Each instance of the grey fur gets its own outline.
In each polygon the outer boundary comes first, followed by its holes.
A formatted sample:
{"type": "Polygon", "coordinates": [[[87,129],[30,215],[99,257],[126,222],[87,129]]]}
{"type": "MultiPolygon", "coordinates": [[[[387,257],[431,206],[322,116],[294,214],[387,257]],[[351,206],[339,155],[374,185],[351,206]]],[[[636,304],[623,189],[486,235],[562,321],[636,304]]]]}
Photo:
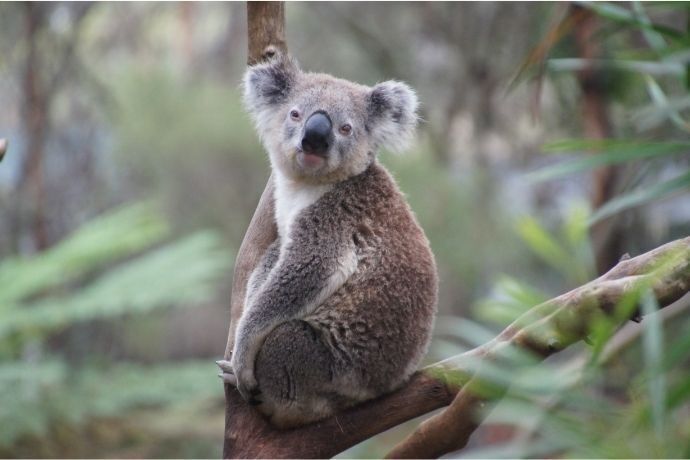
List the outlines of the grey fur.
{"type": "Polygon", "coordinates": [[[269,153],[276,178],[276,212],[280,239],[270,247],[249,281],[245,308],[239,324],[231,363],[218,363],[225,374],[235,374],[223,380],[236,383],[242,395],[280,427],[291,427],[315,421],[341,409],[393,390],[401,385],[416,368],[428,346],[437,300],[437,277],[435,264],[427,239],[391,176],[375,159],[379,147],[400,148],[411,138],[416,122],[416,96],[406,84],[390,81],[371,88],[327,75],[302,72],[291,58],[279,57],[269,63],[249,68],[245,78],[245,101],[269,153]],[[306,117],[320,109],[333,120],[335,136],[326,158],[307,162],[299,144],[306,117]],[[351,124],[351,134],[337,131],[342,124],[351,124]],[[298,121],[289,113],[300,112],[298,121]]]}

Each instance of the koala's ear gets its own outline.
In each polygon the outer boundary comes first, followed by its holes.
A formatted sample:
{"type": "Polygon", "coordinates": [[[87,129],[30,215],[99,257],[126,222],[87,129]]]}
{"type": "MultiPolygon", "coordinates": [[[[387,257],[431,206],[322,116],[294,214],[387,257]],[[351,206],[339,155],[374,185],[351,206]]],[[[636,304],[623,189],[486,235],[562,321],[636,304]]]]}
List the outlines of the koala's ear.
{"type": "Polygon", "coordinates": [[[405,83],[394,81],[389,81],[378,84],[371,89],[368,98],[368,125],[376,147],[383,147],[396,151],[401,151],[407,148],[414,135],[418,119],[416,112],[418,106],[418,102],[415,92],[405,83]]]}
{"type": "Polygon", "coordinates": [[[299,68],[295,60],[287,55],[279,54],[268,62],[252,66],[246,71],[243,81],[245,105],[250,112],[257,115],[263,110],[269,109],[286,101],[294,87],[300,72],[299,68]]]}

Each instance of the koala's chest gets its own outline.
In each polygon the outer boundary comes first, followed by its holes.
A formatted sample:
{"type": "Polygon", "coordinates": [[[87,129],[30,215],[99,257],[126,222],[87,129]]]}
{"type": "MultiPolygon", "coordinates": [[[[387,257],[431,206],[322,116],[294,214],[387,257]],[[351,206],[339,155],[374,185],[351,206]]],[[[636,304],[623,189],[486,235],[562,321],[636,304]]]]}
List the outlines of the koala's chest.
{"type": "Polygon", "coordinates": [[[276,185],[274,198],[276,222],[280,238],[284,241],[288,238],[292,226],[299,215],[304,209],[313,204],[330,189],[330,185],[320,185],[316,186],[296,183],[282,178],[276,178],[276,185]]]}

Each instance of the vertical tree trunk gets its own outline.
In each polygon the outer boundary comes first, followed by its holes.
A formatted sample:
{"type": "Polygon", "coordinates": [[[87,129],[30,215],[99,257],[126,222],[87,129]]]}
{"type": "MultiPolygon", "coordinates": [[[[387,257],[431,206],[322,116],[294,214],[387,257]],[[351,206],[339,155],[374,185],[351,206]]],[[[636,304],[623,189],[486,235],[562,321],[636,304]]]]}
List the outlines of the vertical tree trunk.
{"type": "Polygon", "coordinates": [[[189,1],[183,1],[178,4],[178,19],[181,31],[179,36],[180,42],[180,47],[188,66],[193,66],[195,61],[194,33],[195,15],[195,5],[189,1]]]}
{"type": "Polygon", "coordinates": [[[247,2],[248,46],[248,57],[247,61],[248,65],[253,65],[263,60],[270,58],[277,52],[287,53],[287,44],[285,36],[285,11],[283,2],[263,1],[247,2]]]}
{"type": "MultiPolygon", "coordinates": [[[[612,136],[612,128],[609,116],[606,89],[601,72],[591,67],[578,72],[578,81],[583,95],[581,108],[582,112],[584,135],[590,139],[605,139],[612,136]]],[[[598,274],[605,273],[618,262],[620,254],[624,253],[622,234],[615,218],[608,218],[592,226],[590,233],[596,260],[598,274]]],[[[579,56],[584,59],[593,59],[601,57],[601,50],[593,36],[597,27],[597,19],[593,12],[573,4],[572,11],[582,16],[574,30],[574,36],[579,56]]],[[[615,193],[618,171],[614,165],[600,167],[592,172],[592,188],[590,198],[591,205],[594,210],[600,207],[612,198],[615,193]]]]}
{"type": "MultiPolygon", "coordinates": [[[[271,176],[259,202],[236,257],[231,296],[231,314],[229,331],[225,354],[225,359],[230,359],[234,338],[235,329],[242,312],[247,280],[258,263],[261,256],[272,242],[277,238],[277,228],[274,217],[273,204],[273,182],[271,176]]],[[[251,65],[271,57],[278,52],[287,53],[287,46],[285,38],[285,21],[284,4],[280,2],[247,2],[248,35],[248,64],[251,65]]],[[[245,403],[236,389],[229,384],[225,384],[226,407],[223,458],[235,458],[243,456],[243,446],[238,445],[238,432],[254,433],[259,444],[261,434],[266,428],[266,422],[259,416],[258,412],[245,403]]]]}
{"type": "MultiPolygon", "coordinates": [[[[48,127],[47,113],[49,109],[48,99],[42,79],[39,53],[38,48],[38,38],[44,18],[41,4],[32,2],[25,4],[25,18],[27,53],[23,77],[23,87],[24,99],[23,104],[24,132],[27,148],[19,185],[20,195],[29,195],[31,204],[29,208],[30,230],[33,242],[34,250],[39,251],[44,249],[49,245],[45,213],[45,194],[43,164],[44,156],[44,145],[48,127]]],[[[23,221],[23,213],[20,208],[18,216],[19,222],[23,221]]],[[[24,226],[20,223],[18,231],[24,226]]]]}

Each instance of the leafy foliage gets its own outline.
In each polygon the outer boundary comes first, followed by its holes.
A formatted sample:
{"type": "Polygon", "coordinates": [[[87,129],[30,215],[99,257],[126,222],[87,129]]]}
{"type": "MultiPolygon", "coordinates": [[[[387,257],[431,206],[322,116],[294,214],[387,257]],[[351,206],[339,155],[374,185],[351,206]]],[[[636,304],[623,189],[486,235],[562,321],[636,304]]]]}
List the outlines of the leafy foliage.
{"type": "Polygon", "coordinates": [[[527,176],[536,181],[550,180],[608,165],[625,164],[632,177],[627,183],[624,191],[592,215],[592,223],[630,209],[690,190],[690,174],[685,160],[690,149],[687,136],[690,131],[690,123],[686,120],[689,104],[690,76],[689,66],[690,30],[681,30],[650,20],[651,13],[671,11],[683,15],[688,13],[688,4],[647,3],[633,2],[631,9],[608,2],[578,2],[581,6],[594,12],[602,21],[602,28],[597,38],[606,37],[602,42],[610,56],[601,59],[567,58],[550,58],[546,64],[553,75],[593,69],[601,73],[623,72],[630,75],[633,88],[627,93],[635,96],[624,103],[638,105],[621,131],[631,133],[626,137],[603,140],[567,140],[545,145],[546,152],[570,152],[574,158],[534,172],[527,176]],[[664,167],[670,160],[679,165],[671,178],[663,177],[664,167]],[[641,36],[645,39],[646,46],[640,47],[635,38],[641,36]]]}
{"type": "Polygon", "coordinates": [[[94,354],[85,364],[71,363],[66,357],[47,351],[47,342],[67,329],[84,322],[105,321],[144,314],[153,310],[197,305],[209,299],[221,275],[226,273],[231,258],[216,235],[206,230],[174,240],[164,218],[152,203],[139,203],[114,210],[88,223],[55,247],[34,257],[8,259],[0,263],[0,424],[0,451],[25,438],[46,436],[56,424],[69,423],[79,425],[95,418],[122,416],[135,408],[163,408],[193,399],[198,401],[220,394],[213,363],[188,362],[150,366],[123,363],[111,364],[94,354]]]}
{"type": "Polygon", "coordinates": [[[48,436],[54,424],[66,423],[75,425],[84,424],[96,418],[119,417],[134,409],[166,409],[188,403],[190,397],[199,402],[218,395],[219,387],[213,363],[194,361],[177,364],[166,364],[154,366],[123,364],[74,368],[61,360],[52,359],[39,362],[26,362],[6,363],[0,366],[0,389],[3,395],[0,407],[0,422],[4,428],[0,432],[0,452],[21,438],[48,436]]]}
{"type": "MultiPolygon", "coordinates": [[[[675,310],[658,313],[656,300],[644,287],[619,303],[616,311],[617,317],[626,318],[637,308],[646,316],[641,328],[626,326],[617,338],[615,324],[603,317],[591,319],[589,333],[591,347],[579,351],[578,355],[549,360],[534,367],[518,359],[492,364],[484,376],[488,387],[507,392],[507,396],[489,416],[488,422],[512,424],[518,434],[503,445],[475,449],[464,453],[469,457],[487,458],[548,456],[616,458],[666,458],[685,457],[689,454],[687,411],[690,406],[688,319],[668,321],[689,305],[686,298],[675,310]]],[[[624,165],[630,177],[623,192],[590,215],[579,214],[574,232],[562,232],[575,236],[564,245],[533,219],[518,224],[519,233],[533,252],[568,284],[593,275],[586,230],[589,224],[657,200],[688,191],[690,182],[686,159],[690,146],[688,142],[688,49],[690,45],[690,32],[654,23],[647,12],[661,9],[687,14],[687,4],[633,2],[631,9],[607,2],[579,2],[602,18],[603,27],[597,39],[602,39],[610,55],[597,61],[570,58],[550,59],[546,67],[555,74],[590,69],[630,73],[635,77],[631,82],[643,91],[629,90],[627,103],[639,104],[639,94],[647,98],[621,131],[631,133],[626,137],[602,140],[562,140],[545,145],[547,153],[568,153],[571,158],[528,174],[532,181],[550,180],[608,165],[624,165]],[[642,36],[648,45],[645,49],[632,44],[635,36],[642,36]],[[675,165],[671,178],[661,174],[669,164],[675,165]]],[[[557,295],[556,290],[546,293],[513,279],[499,280],[492,295],[477,305],[479,318],[504,326],[543,298],[557,295]]]]}
{"type": "MultiPolygon", "coordinates": [[[[656,312],[659,306],[643,285],[638,292],[620,302],[617,308],[619,318],[629,317],[637,306],[646,315],[642,327],[634,330],[632,324],[626,328],[628,341],[611,340],[617,330],[615,324],[604,316],[593,318],[590,327],[591,346],[565,358],[561,357],[537,364],[522,352],[508,359],[493,363],[477,363],[482,380],[482,391],[506,392],[505,398],[488,416],[487,423],[511,424],[518,434],[505,444],[477,448],[463,453],[469,458],[503,458],[549,456],[616,458],[662,457],[671,458],[687,455],[689,445],[687,441],[688,424],[683,415],[690,406],[690,373],[688,369],[688,326],[690,322],[687,318],[674,325],[663,322],[673,314],[656,312]]],[[[536,304],[559,293],[545,293],[513,278],[500,279],[492,295],[477,304],[476,312],[480,318],[503,327],[536,304]]],[[[577,260],[586,261],[591,259],[575,256],[536,222],[530,221],[530,232],[519,230],[529,247],[569,283],[573,269],[559,262],[565,258],[578,267],[577,260]]],[[[465,338],[477,337],[473,342],[482,343],[492,332],[487,332],[478,337],[470,331],[479,327],[466,324],[457,330],[465,338]]],[[[578,232],[579,238],[570,242],[589,254],[586,233],[578,232]]],[[[579,271],[586,273],[592,270],[592,262],[586,262],[579,271]]],[[[579,214],[580,224],[586,227],[587,215],[579,214]]]]}

